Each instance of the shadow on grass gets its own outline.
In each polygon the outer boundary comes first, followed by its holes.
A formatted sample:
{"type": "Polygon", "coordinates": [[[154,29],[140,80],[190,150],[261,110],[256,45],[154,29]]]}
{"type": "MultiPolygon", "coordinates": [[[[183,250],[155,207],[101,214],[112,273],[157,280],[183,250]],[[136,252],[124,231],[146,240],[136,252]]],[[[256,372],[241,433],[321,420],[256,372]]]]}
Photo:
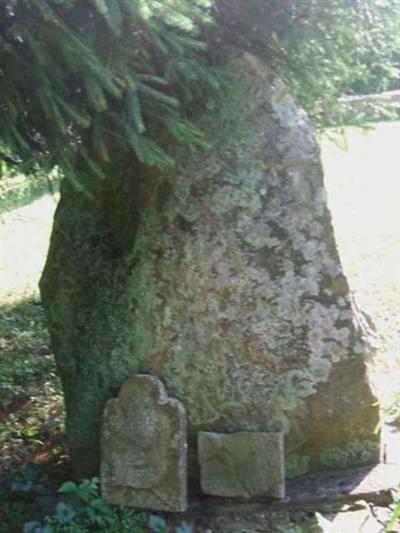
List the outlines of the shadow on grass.
{"type": "Polygon", "coordinates": [[[45,322],[44,313],[40,301],[29,300],[13,304],[3,305],[0,309],[0,344],[1,348],[0,365],[0,420],[5,417],[13,406],[17,409],[24,404],[26,398],[30,398],[30,394],[35,394],[39,382],[51,382],[54,393],[58,392],[58,380],[55,374],[55,367],[54,358],[50,351],[49,344],[49,337],[45,322]]]}
{"type": "Polygon", "coordinates": [[[64,435],[63,422],[64,416],[60,383],[56,374],[54,358],[49,347],[49,339],[42,306],[39,300],[29,299],[15,303],[8,303],[0,307],[0,503],[0,533],[22,532],[23,524],[34,518],[43,511],[42,507],[51,492],[43,481],[43,475],[56,485],[71,477],[71,470],[64,444],[64,435]]]}
{"type": "Polygon", "coordinates": [[[7,471],[13,466],[23,464],[38,453],[43,455],[48,446],[59,440],[63,425],[63,412],[61,386],[56,371],[54,357],[49,348],[49,339],[43,310],[40,302],[29,300],[14,304],[5,305],[0,308],[0,341],[1,345],[0,366],[0,471],[7,471]]]}

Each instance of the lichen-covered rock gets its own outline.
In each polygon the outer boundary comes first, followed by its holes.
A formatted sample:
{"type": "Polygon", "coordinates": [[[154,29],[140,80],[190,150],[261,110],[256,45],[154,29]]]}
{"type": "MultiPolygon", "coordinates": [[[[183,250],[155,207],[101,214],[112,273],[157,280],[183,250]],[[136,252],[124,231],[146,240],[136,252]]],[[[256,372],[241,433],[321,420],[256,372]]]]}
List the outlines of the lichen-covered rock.
{"type": "Polygon", "coordinates": [[[200,474],[202,491],[206,494],[227,497],[244,498],[265,497],[284,498],[285,492],[283,435],[279,433],[256,433],[242,432],[227,434],[204,432],[199,432],[198,442],[200,474]]]}
{"type": "MultiPolygon", "coordinates": [[[[255,58],[246,54],[232,60],[241,77],[236,93],[202,121],[214,143],[210,151],[192,154],[177,150],[178,164],[171,171],[145,171],[135,176],[135,191],[114,185],[105,204],[87,204],[83,215],[72,194],[65,194],[58,211],[49,260],[41,285],[66,396],[68,436],[77,463],[84,464],[98,437],[102,407],[123,379],[140,371],[160,375],[169,392],[180,398],[188,411],[191,479],[197,479],[196,434],[198,430],[225,432],[241,431],[284,432],[292,476],[333,462],[331,450],[353,449],[352,443],[363,443],[370,462],[376,461],[378,409],[366,376],[366,358],[371,352],[361,333],[359,315],[353,311],[349,290],[337,253],[330,216],[326,204],[319,149],[306,116],[294,103],[282,82],[255,58]]],[[[336,457],[346,456],[346,467],[357,462],[357,456],[338,453],[336,457]]]]}
{"type": "Polygon", "coordinates": [[[179,512],[187,509],[187,481],[186,458],[187,453],[186,432],[186,420],[184,407],[178,400],[167,397],[165,389],[161,381],[153,376],[145,375],[138,375],[124,382],[117,398],[110,399],[107,403],[103,418],[101,445],[101,473],[102,495],[106,501],[112,504],[153,510],[179,512]]]}

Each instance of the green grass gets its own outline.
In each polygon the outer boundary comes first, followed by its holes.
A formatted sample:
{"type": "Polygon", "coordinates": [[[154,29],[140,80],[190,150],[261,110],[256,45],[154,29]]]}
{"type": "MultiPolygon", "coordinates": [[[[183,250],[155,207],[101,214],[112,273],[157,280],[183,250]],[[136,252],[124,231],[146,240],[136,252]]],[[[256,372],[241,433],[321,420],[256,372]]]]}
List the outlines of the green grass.
{"type": "Polygon", "coordinates": [[[36,386],[37,381],[41,380],[43,376],[54,379],[55,368],[53,356],[49,352],[49,340],[40,303],[36,302],[28,302],[10,307],[4,306],[0,311],[0,331],[2,354],[0,361],[0,409],[6,409],[15,398],[26,397],[34,393],[35,389],[31,390],[31,386],[36,386]]]}
{"type": "Polygon", "coordinates": [[[36,463],[44,471],[49,470],[55,479],[64,479],[70,472],[63,440],[64,413],[60,383],[56,374],[54,357],[50,349],[43,309],[39,299],[38,282],[48,248],[52,218],[57,198],[47,193],[43,195],[44,189],[26,179],[16,177],[1,182],[0,194],[1,206],[0,229],[1,233],[0,280],[0,433],[0,532],[21,531],[22,524],[31,517],[35,506],[28,494],[19,495],[8,490],[8,482],[16,471],[31,463],[36,463]],[[13,192],[11,183],[17,187],[13,192]]]}
{"type": "Polygon", "coordinates": [[[63,415],[61,388],[55,369],[54,356],[50,353],[48,334],[45,325],[42,306],[39,302],[30,301],[4,307],[0,310],[0,332],[2,352],[0,359],[0,470],[7,471],[10,466],[14,466],[43,453],[46,449],[48,456],[60,451],[59,444],[62,439],[63,415]]]}
{"type": "MultiPolygon", "coordinates": [[[[62,438],[63,409],[60,383],[55,371],[54,357],[51,353],[43,310],[39,299],[38,282],[44,263],[50,238],[51,224],[57,198],[48,194],[38,198],[31,196],[30,203],[9,211],[3,210],[0,220],[1,236],[1,265],[0,348],[0,472],[6,473],[11,467],[33,459],[39,455],[50,459],[54,450],[60,453],[60,442],[62,438]]],[[[2,202],[9,207],[9,195],[2,202]]]]}
{"type": "Polygon", "coordinates": [[[370,316],[376,327],[378,356],[371,368],[372,377],[379,390],[382,402],[386,405],[400,387],[400,218],[399,214],[400,194],[400,154],[398,143],[400,136],[400,122],[378,123],[374,129],[365,131],[355,128],[347,128],[345,139],[347,143],[346,151],[325,137],[322,141],[322,150],[329,207],[332,213],[335,232],[342,263],[358,306],[370,316]]]}
{"type": "Polygon", "coordinates": [[[18,303],[29,298],[38,298],[38,282],[44,263],[49,243],[53,213],[56,206],[57,196],[46,195],[33,201],[29,204],[2,214],[0,218],[1,244],[1,276],[0,280],[1,288],[1,305],[18,303]]]}
{"type": "Polygon", "coordinates": [[[0,163],[0,214],[16,209],[25,205],[29,205],[35,200],[50,193],[55,194],[59,191],[60,176],[57,169],[52,170],[49,174],[45,174],[39,171],[30,175],[18,174],[5,174],[2,168],[0,163]]]}

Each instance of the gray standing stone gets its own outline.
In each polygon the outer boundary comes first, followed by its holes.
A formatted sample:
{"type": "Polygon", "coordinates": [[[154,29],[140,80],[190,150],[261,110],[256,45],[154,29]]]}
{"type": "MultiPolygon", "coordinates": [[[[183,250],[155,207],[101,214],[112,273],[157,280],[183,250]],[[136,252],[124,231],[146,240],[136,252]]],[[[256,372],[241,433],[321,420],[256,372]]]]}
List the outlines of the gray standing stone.
{"type": "Polygon", "coordinates": [[[238,74],[237,89],[201,119],[201,126],[212,141],[212,149],[191,154],[184,148],[175,150],[176,165],[169,169],[135,169],[111,190],[102,210],[98,204],[65,196],[58,209],[48,264],[41,284],[66,397],[68,442],[75,465],[82,471],[90,461],[95,464],[100,418],[105,401],[127,376],[143,372],[157,375],[186,406],[189,431],[189,485],[193,491],[198,490],[197,431],[234,432],[284,432],[287,474],[293,478],[306,472],[376,462],[379,456],[379,436],[375,432],[380,410],[368,378],[366,362],[373,354],[368,338],[368,321],[355,308],[336,248],[330,215],[327,208],[319,149],[308,120],[277,75],[261,61],[247,54],[233,58],[232,70],[238,74]]]}
{"type": "Polygon", "coordinates": [[[201,482],[201,486],[204,493],[211,495],[230,497],[247,498],[264,496],[281,498],[285,496],[283,435],[279,433],[252,433],[242,432],[231,434],[224,434],[200,432],[198,442],[201,482]]]}
{"type": "Polygon", "coordinates": [[[138,375],[124,383],[117,398],[108,402],[104,413],[101,449],[102,453],[101,474],[103,498],[111,504],[166,511],[184,511],[187,505],[186,455],[187,451],[186,438],[186,420],[184,407],[178,400],[168,398],[163,384],[155,377],[148,375],[138,375]]]}
{"type": "Polygon", "coordinates": [[[189,425],[189,479],[198,479],[195,448],[196,431],[235,432],[284,432],[287,475],[293,478],[309,471],[377,462],[379,454],[379,435],[375,434],[379,411],[367,374],[366,360],[373,355],[364,316],[355,309],[335,244],[330,214],[327,208],[319,148],[306,115],[298,108],[281,79],[267,66],[247,53],[232,60],[242,79],[236,101],[227,99],[220,110],[204,120],[204,127],[213,141],[213,149],[188,158],[186,150],[177,154],[177,167],[168,172],[150,171],[139,182],[141,212],[132,259],[131,283],[124,309],[133,309],[129,342],[115,351],[112,359],[121,370],[126,351],[133,362],[159,376],[186,405],[189,425]]]}

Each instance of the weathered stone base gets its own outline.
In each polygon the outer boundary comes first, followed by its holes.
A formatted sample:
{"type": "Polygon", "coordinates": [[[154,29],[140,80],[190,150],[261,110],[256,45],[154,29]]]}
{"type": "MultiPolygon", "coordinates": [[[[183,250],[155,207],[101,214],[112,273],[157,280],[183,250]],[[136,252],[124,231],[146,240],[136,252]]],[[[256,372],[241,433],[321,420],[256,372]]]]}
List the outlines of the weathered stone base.
{"type": "Polygon", "coordinates": [[[227,514],[241,512],[245,514],[262,510],[266,512],[295,509],[316,509],[329,505],[347,503],[360,500],[378,504],[387,504],[393,501],[392,491],[396,489],[400,481],[400,465],[380,464],[372,467],[363,467],[332,472],[325,472],[304,475],[287,483],[286,495],[285,499],[255,498],[252,501],[204,496],[198,498],[192,502],[187,511],[187,515],[194,516],[198,513],[206,513],[210,515],[223,512],[227,514]]]}
{"type": "MultiPolygon", "coordinates": [[[[293,530],[295,525],[299,525],[308,533],[319,533],[323,531],[316,516],[311,515],[310,512],[320,511],[331,519],[347,503],[348,522],[357,521],[361,510],[366,514],[371,514],[373,506],[386,506],[393,502],[393,492],[400,482],[400,470],[399,465],[380,464],[374,467],[365,467],[334,472],[306,475],[287,483],[287,496],[284,500],[262,499],[250,501],[204,496],[191,503],[187,512],[175,519],[171,517],[171,524],[178,524],[183,521],[192,526],[193,531],[204,533],[214,529],[226,533],[242,532],[277,533],[283,530],[278,528],[286,525],[288,531],[293,530]]],[[[340,529],[341,533],[350,532],[350,529],[340,529]]],[[[345,517],[339,517],[341,523],[345,521],[345,517]]]]}
{"type": "Polygon", "coordinates": [[[117,398],[109,400],[105,409],[102,436],[102,453],[101,476],[103,498],[110,504],[174,512],[184,511],[187,507],[186,428],[186,419],[184,407],[178,400],[168,397],[163,385],[155,376],[145,375],[137,375],[124,383],[117,398]]]}
{"type": "Polygon", "coordinates": [[[216,496],[249,498],[263,496],[281,498],[285,496],[284,462],[283,433],[252,433],[242,432],[226,434],[199,432],[199,459],[201,475],[201,482],[203,493],[216,496]]]}

